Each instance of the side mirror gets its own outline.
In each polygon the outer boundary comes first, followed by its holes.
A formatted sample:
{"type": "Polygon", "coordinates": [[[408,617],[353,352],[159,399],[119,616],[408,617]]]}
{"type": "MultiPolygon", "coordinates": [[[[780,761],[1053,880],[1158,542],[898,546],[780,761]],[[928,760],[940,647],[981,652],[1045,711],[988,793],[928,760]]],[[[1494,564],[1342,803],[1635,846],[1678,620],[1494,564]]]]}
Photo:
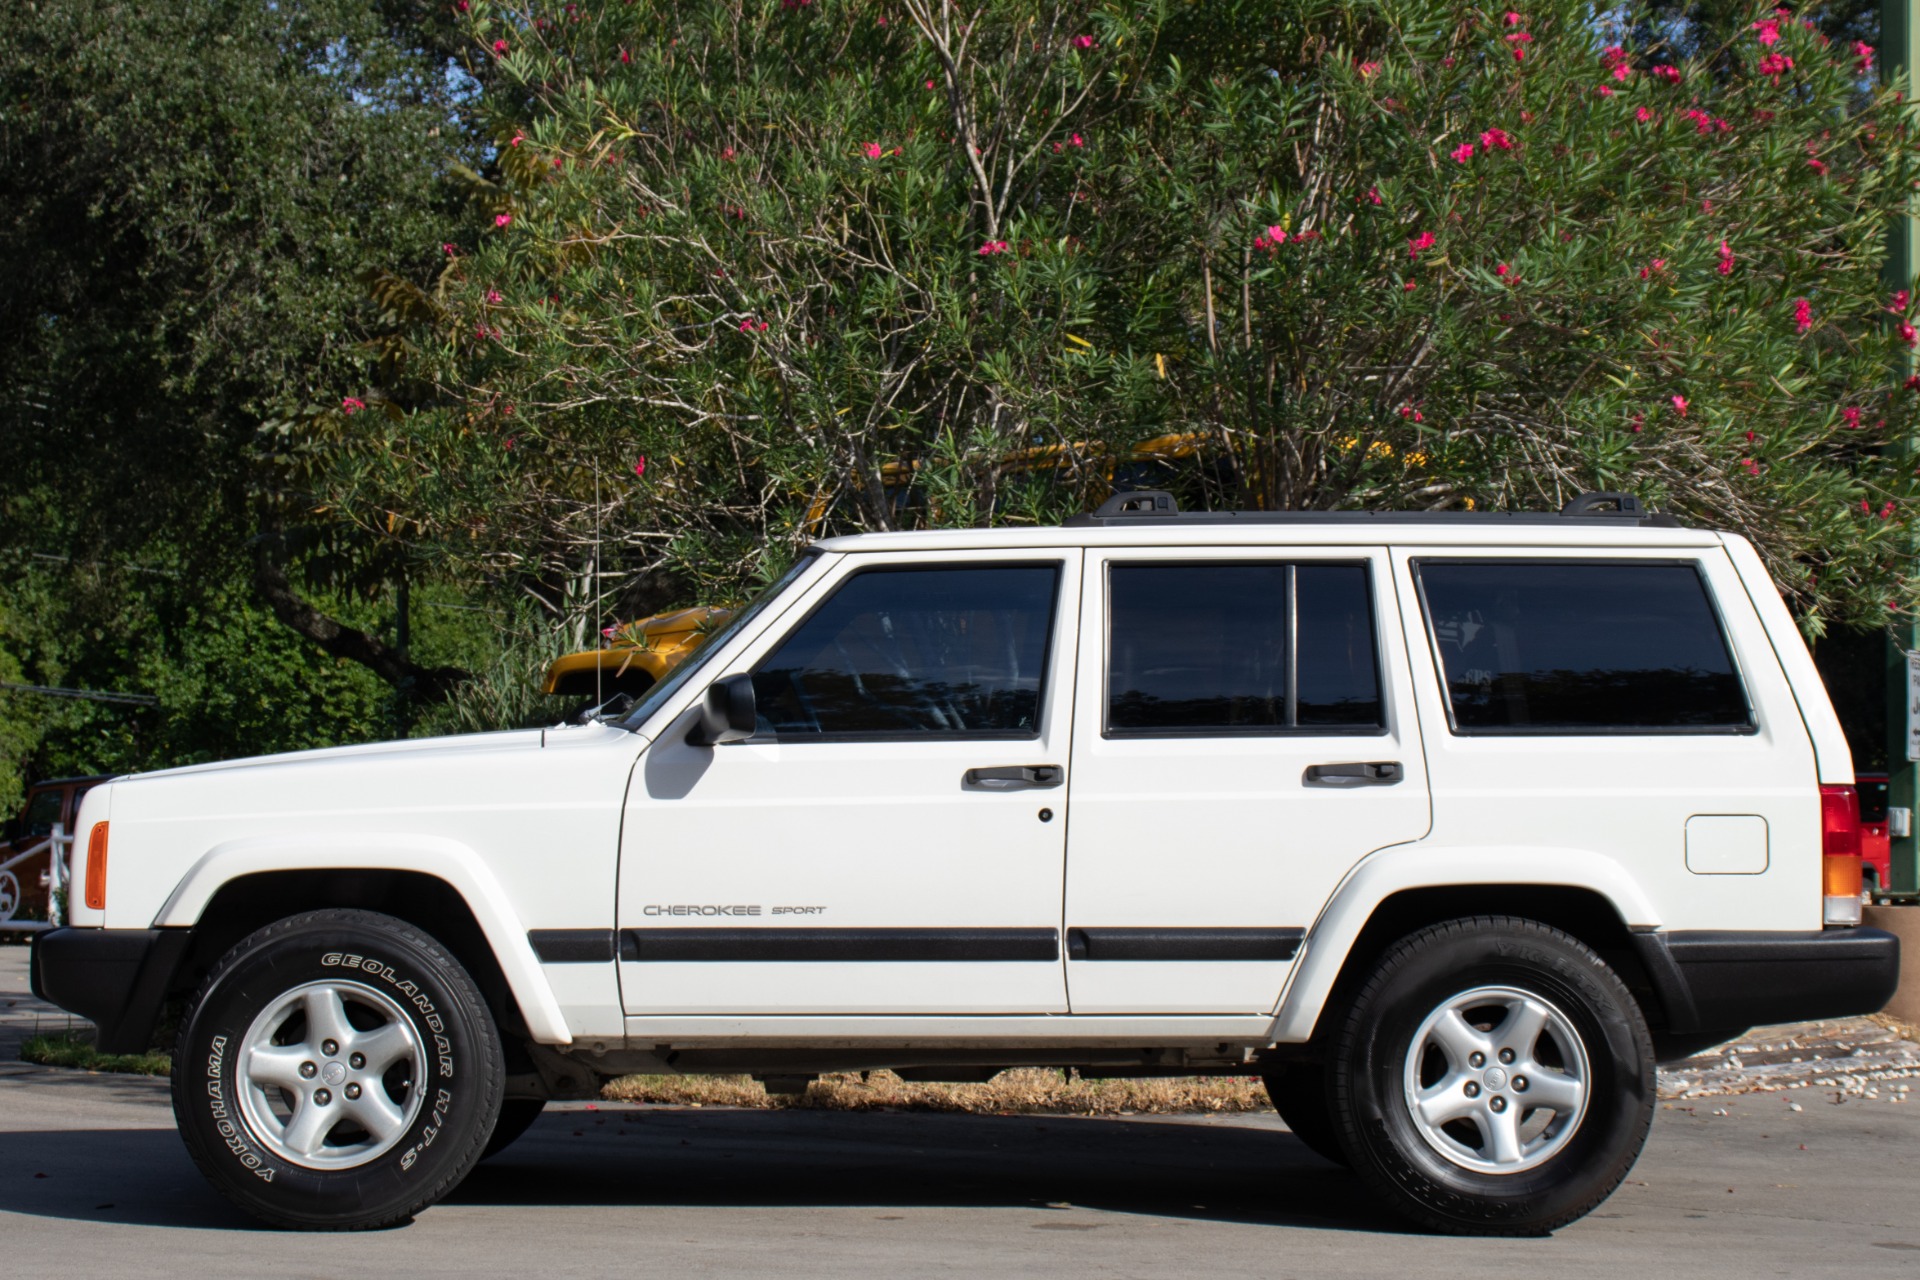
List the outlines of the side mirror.
{"type": "Polygon", "coordinates": [[[708,746],[744,740],[752,736],[757,726],[755,696],[751,675],[737,674],[721,679],[708,688],[697,720],[686,739],[691,745],[708,746]]]}

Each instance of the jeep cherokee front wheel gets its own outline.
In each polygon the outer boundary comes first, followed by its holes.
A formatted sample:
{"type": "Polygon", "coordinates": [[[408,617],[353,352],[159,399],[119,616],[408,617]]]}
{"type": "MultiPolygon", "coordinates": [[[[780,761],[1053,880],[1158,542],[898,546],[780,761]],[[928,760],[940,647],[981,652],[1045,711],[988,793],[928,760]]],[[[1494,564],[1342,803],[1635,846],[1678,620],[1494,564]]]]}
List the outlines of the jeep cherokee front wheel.
{"type": "Polygon", "coordinates": [[[1418,932],[1393,945],[1352,1005],[1329,1050],[1333,1120],[1352,1167],[1404,1212],[1431,1228],[1463,1234],[1545,1234],[1588,1213],[1617,1187],[1644,1146],[1654,1107],[1653,1054],[1648,1028],[1634,998],[1597,954],[1569,935],[1535,921],[1502,917],[1453,920],[1418,932]]]}
{"type": "Polygon", "coordinates": [[[291,917],[246,937],[216,965],[196,996],[180,1035],[171,1087],[177,1123],[196,1164],[217,1188],[248,1212],[276,1226],[341,1230],[374,1228],[402,1222],[450,1192],[480,1159],[501,1109],[502,1053],[492,1018],[470,976],[432,938],[398,919],[362,910],[327,910],[291,917]]]}

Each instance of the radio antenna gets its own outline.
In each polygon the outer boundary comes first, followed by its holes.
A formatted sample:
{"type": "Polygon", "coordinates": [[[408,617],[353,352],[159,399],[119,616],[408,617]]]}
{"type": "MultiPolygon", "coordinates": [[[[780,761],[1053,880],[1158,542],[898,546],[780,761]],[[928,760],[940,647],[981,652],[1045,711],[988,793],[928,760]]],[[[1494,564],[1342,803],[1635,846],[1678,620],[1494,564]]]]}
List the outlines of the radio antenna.
{"type": "Polygon", "coordinates": [[[602,684],[605,639],[601,606],[601,511],[600,482],[596,457],[593,465],[594,485],[594,535],[591,578],[589,584],[593,602],[596,655],[595,676],[596,691],[595,700],[596,710],[604,704],[602,684]]]}

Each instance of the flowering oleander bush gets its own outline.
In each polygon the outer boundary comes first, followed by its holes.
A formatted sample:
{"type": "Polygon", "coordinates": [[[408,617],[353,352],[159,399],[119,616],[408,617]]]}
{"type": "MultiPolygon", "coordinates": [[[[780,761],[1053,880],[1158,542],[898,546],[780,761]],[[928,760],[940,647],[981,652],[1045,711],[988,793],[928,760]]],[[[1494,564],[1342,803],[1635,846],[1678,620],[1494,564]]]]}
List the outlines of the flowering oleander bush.
{"type": "Polygon", "coordinates": [[[1918,598],[1907,568],[1917,482],[1890,445],[1910,431],[1920,383],[1906,383],[1913,296],[1880,280],[1886,220],[1913,198],[1905,123],[1892,91],[1874,88],[1870,49],[1832,44],[1788,10],[1758,7],[1731,44],[1684,58],[1567,0],[1503,10],[1437,0],[1277,0],[1240,4],[795,0],[590,0],[529,9],[473,0],[465,17],[501,75],[488,100],[499,148],[470,247],[447,246],[443,277],[404,312],[407,357],[342,396],[386,395],[388,412],[340,419],[331,479],[338,500],[376,525],[397,511],[451,553],[544,573],[575,565],[597,517],[623,571],[666,570],[687,590],[718,596],[822,531],[1058,519],[1121,483],[1158,476],[1196,502],[1245,507],[1553,508],[1584,489],[1627,489],[1689,518],[1753,535],[1814,632],[1831,620],[1875,622],[1918,598]]]}

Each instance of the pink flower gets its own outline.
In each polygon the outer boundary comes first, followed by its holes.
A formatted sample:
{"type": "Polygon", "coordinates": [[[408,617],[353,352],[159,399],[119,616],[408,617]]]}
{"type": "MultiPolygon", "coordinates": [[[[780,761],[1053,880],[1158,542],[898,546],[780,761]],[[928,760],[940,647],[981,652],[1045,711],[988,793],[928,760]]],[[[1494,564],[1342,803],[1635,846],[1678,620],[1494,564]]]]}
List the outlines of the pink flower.
{"type": "Polygon", "coordinates": [[[1719,260],[1716,266],[1717,272],[1725,277],[1731,275],[1736,258],[1727,241],[1723,239],[1719,246],[1719,260]]]}
{"type": "Polygon", "coordinates": [[[1911,350],[1920,344],[1920,334],[1911,323],[1903,321],[1897,325],[1897,333],[1901,341],[1911,350]]]}
{"type": "Polygon", "coordinates": [[[1636,119],[1642,123],[1648,123],[1653,122],[1656,118],[1655,113],[1644,105],[1636,109],[1636,119]]]}
{"type": "Polygon", "coordinates": [[[1458,163],[1465,164],[1473,156],[1475,149],[1472,143],[1463,143],[1450,153],[1452,159],[1458,163]]]}
{"type": "Polygon", "coordinates": [[[1712,132],[1713,124],[1713,118],[1707,113],[1697,108],[1689,108],[1682,114],[1694,123],[1698,133],[1704,135],[1712,132]]]}
{"type": "Polygon", "coordinates": [[[1681,418],[1687,418],[1689,403],[1685,396],[1675,395],[1670,397],[1670,401],[1681,418]]]}
{"type": "Polygon", "coordinates": [[[1654,77],[1667,83],[1676,85],[1681,82],[1682,76],[1678,68],[1670,65],[1663,65],[1651,68],[1651,73],[1654,77]]]}
{"type": "Polygon", "coordinates": [[[1811,328],[1813,323],[1810,302],[1805,296],[1796,299],[1794,306],[1794,315],[1796,330],[1799,334],[1804,334],[1811,328]]]}
{"type": "Polygon", "coordinates": [[[1776,43],[1780,38],[1778,18],[1769,18],[1751,24],[1752,29],[1758,31],[1757,40],[1764,46],[1770,46],[1776,43]]]}
{"type": "Polygon", "coordinates": [[[740,322],[739,331],[743,333],[765,331],[768,327],[768,323],[763,320],[757,320],[752,317],[746,317],[740,322]]]}
{"type": "Polygon", "coordinates": [[[1886,309],[1889,313],[1898,314],[1904,314],[1908,307],[1910,299],[1910,294],[1909,290],[1901,289],[1893,294],[1886,309]]]}
{"type": "Polygon", "coordinates": [[[1510,136],[1504,129],[1494,127],[1483,132],[1480,136],[1480,142],[1482,149],[1488,151],[1497,150],[1512,150],[1514,145],[1510,136]]]}
{"type": "Polygon", "coordinates": [[[505,56],[509,50],[509,42],[503,38],[495,41],[492,47],[496,56],[505,56]]]}
{"type": "Polygon", "coordinates": [[[626,48],[622,47],[619,52],[619,61],[623,64],[630,64],[631,60],[631,56],[629,52],[626,48]]]}
{"type": "Polygon", "coordinates": [[[1878,513],[1878,517],[1883,520],[1890,518],[1895,510],[1895,505],[1893,501],[1889,500],[1883,504],[1878,513]]]}
{"type": "Polygon", "coordinates": [[[1417,260],[1421,253],[1433,247],[1436,242],[1434,234],[1429,231],[1423,231],[1417,236],[1409,239],[1408,243],[1410,260],[1417,260]]]}
{"type": "Polygon", "coordinates": [[[879,159],[884,153],[883,148],[876,142],[870,142],[863,148],[868,159],[879,159]]]}
{"type": "Polygon", "coordinates": [[[616,636],[618,632],[618,626],[608,626],[601,629],[601,634],[603,638],[610,639],[616,636]]]}
{"type": "Polygon", "coordinates": [[[1072,133],[1068,140],[1068,145],[1075,148],[1083,148],[1085,144],[1082,136],[1077,133],[1072,133]]]}
{"type": "Polygon", "coordinates": [[[524,139],[524,135],[517,132],[510,140],[509,146],[517,148],[524,139]]]}
{"type": "Polygon", "coordinates": [[[1762,58],[1759,64],[1760,73],[1769,77],[1777,84],[1780,77],[1793,68],[1794,64],[1790,56],[1770,54],[1762,58]]]}
{"type": "Polygon", "coordinates": [[[1631,77],[1632,70],[1626,63],[1619,63],[1613,66],[1611,73],[1613,78],[1617,81],[1625,81],[1631,77]]]}
{"type": "Polygon", "coordinates": [[[1275,225],[1264,228],[1255,238],[1254,242],[1255,248],[1276,249],[1286,244],[1290,237],[1288,232],[1281,226],[1275,225]]]}
{"type": "Polygon", "coordinates": [[[1533,37],[1528,33],[1523,31],[1508,34],[1504,38],[1508,43],[1519,45],[1533,42],[1533,37]]]}
{"type": "Polygon", "coordinates": [[[511,214],[503,213],[497,215],[494,221],[494,225],[498,228],[504,228],[512,224],[513,218],[511,214]]]}
{"type": "Polygon", "coordinates": [[[488,303],[497,305],[503,302],[503,298],[500,292],[489,288],[485,296],[488,303]]]}
{"type": "Polygon", "coordinates": [[[1525,48],[1521,45],[1515,45],[1511,50],[1513,58],[1517,63],[1524,62],[1525,58],[1525,48]]]}
{"type": "Polygon", "coordinates": [[[1413,292],[1417,287],[1417,282],[1413,280],[1409,280],[1404,283],[1403,288],[1403,292],[1413,292]]]}
{"type": "Polygon", "coordinates": [[[1366,195],[1366,199],[1373,205],[1378,206],[1383,204],[1383,200],[1376,186],[1370,187],[1366,195]]]}
{"type": "Polygon", "coordinates": [[[1643,432],[1644,428],[1645,416],[1641,413],[1635,413],[1631,419],[1631,430],[1635,433],[1643,432]]]}
{"type": "Polygon", "coordinates": [[[1357,62],[1357,71],[1363,78],[1370,78],[1381,70],[1382,65],[1379,61],[1357,62]]]}
{"type": "Polygon", "coordinates": [[[1083,34],[1072,38],[1071,43],[1075,49],[1088,50],[1097,47],[1097,41],[1090,35],[1083,34]]]}
{"type": "Polygon", "coordinates": [[[1761,470],[1759,464],[1754,460],[1750,458],[1742,459],[1742,464],[1749,474],[1753,476],[1758,476],[1761,470]]]}
{"type": "Polygon", "coordinates": [[[982,256],[991,256],[1006,252],[1008,248],[1007,242],[999,240],[991,240],[983,243],[977,251],[982,256]]]}
{"type": "Polygon", "coordinates": [[[644,455],[637,458],[632,468],[633,474],[638,478],[643,477],[647,468],[647,459],[644,455]]]}
{"type": "Polygon", "coordinates": [[[1606,97],[1614,96],[1615,91],[1611,86],[1603,84],[1597,87],[1596,91],[1599,96],[1606,97]]]}
{"type": "Polygon", "coordinates": [[[1511,274],[1511,268],[1509,264],[1503,262],[1496,265],[1496,276],[1503,279],[1507,277],[1511,274]]]}
{"type": "Polygon", "coordinates": [[[455,256],[457,252],[456,246],[449,242],[442,244],[441,248],[444,254],[450,257],[455,256]]]}
{"type": "Polygon", "coordinates": [[[344,414],[350,416],[356,412],[365,409],[366,405],[363,400],[353,397],[347,397],[342,400],[341,408],[344,414]]]}
{"type": "Polygon", "coordinates": [[[1503,19],[1504,25],[1510,27],[1520,25],[1524,20],[1518,12],[1509,11],[1504,14],[1503,19]]]}
{"type": "Polygon", "coordinates": [[[1871,72],[1874,56],[1874,48],[1865,42],[1855,41],[1853,47],[1856,57],[1855,73],[1863,77],[1871,72]]]}
{"type": "Polygon", "coordinates": [[[1846,427],[1850,429],[1858,429],[1861,425],[1860,421],[1862,412],[1859,407],[1849,406],[1842,410],[1842,418],[1846,427]]]}
{"type": "Polygon", "coordinates": [[[1829,170],[1827,163],[1817,158],[1809,158],[1806,164],[1818,174],[1825,175],[1829,170]]]}
{"type": "Polygon", "coordinates": [[[463,13],[469,12],[470,8],[469,0],[457,0],[456,7],[457,11],[463,13]]]}
{"type": "Polygon", "coordinates": [[[928,79],[925,83],[925,89],[931,90],[935,87],[935,83],[932,79],[928,79]]]}

